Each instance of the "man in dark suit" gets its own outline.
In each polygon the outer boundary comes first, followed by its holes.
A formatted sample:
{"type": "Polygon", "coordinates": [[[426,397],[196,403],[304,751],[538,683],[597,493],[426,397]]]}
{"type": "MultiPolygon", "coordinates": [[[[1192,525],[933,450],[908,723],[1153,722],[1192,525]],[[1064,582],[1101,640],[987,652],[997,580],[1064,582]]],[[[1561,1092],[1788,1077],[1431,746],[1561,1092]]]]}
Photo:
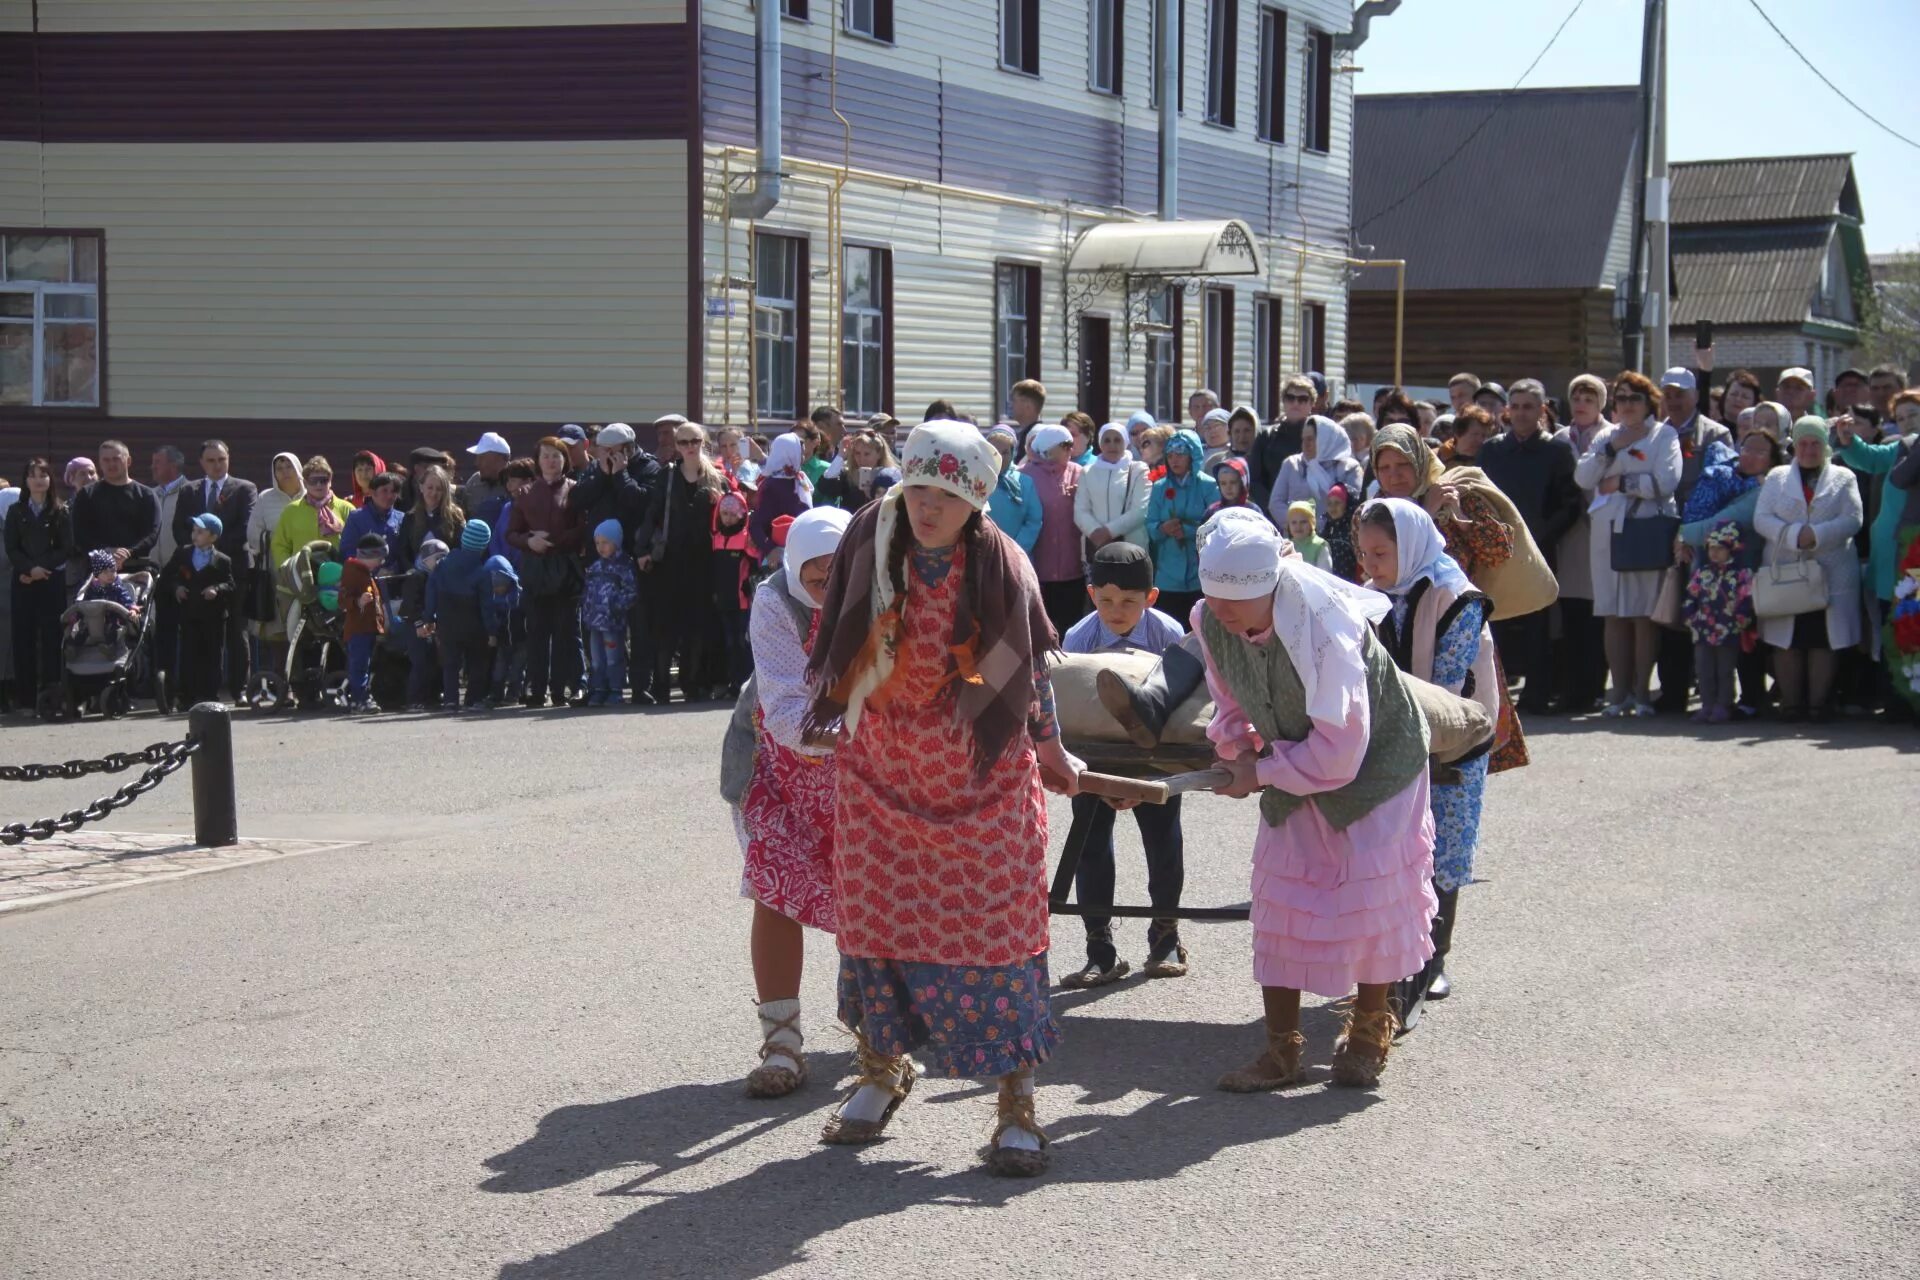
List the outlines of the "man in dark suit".
{"type": "Polygon", "coordinates": [[[251,551],[246,534],[258,495],[256,485],[230,475],[230,452],[226,444],[218,439],[205,442],[201,449],[202,476],[184,486],[179,493],[172,520],[174,539],[182,547],[190,544],[193,518],[207,512],[219,517],[222,529],[214,545],[231,562],[236,591],[226,614],[226,685],[229,697],[237,701],[244,693],[248,675],[248,649],[244,630],[245,610],[241,605],[252,585],[251,551]]]}

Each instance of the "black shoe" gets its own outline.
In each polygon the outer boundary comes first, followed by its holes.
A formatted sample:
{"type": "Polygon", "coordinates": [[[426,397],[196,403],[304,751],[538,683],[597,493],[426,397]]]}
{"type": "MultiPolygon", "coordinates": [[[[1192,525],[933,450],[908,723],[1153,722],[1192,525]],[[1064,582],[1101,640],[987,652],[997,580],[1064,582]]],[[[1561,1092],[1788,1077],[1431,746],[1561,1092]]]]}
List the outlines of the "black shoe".
{"type": "Polygon", "coordinates": [[[655,700],[651,693],[637,689],[631,692],[630,701],[632,706],[650,706],[655,705],[655,700]]]}
{"type": "Polygon", "coordinates": [[[1184,641],[1164,651],[1158,666],[1136,685],[1109,669],[1096,673],[1096,691],[1101,702],[1137,746],[1151,748],[1159,745],[1160,735],[1174,710],[1204,682],[1205,672],[1204,660],[1187,649],[1184,641]]]}
{"type": "Polygon", "coordinates": [[[1431,1001],[1438,1001],[1446,999],[1451,994],[1450,978],[1443,965],[1429,984],[1425,999],[1431,1001]]]}

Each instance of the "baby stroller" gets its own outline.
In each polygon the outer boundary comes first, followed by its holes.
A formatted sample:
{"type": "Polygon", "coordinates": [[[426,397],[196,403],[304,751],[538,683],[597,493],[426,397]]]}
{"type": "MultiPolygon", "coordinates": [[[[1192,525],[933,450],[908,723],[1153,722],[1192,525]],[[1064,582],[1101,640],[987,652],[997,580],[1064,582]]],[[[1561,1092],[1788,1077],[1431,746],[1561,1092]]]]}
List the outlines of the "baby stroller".
{"type": "Polygon", "coordinates": [[[343,629],[338,604],[338,586],[342,567],[334,558],[334,546],[325,540],[314,540],[283,562],[279,570],[280,585],[278,597],[287,637],[287,661],[285,671],[266,671],[256,678],[255,703],[285,707],[291,695],[301,709],[344,705],[346,697],[345,651],[343,629]]]}
{"type": "Polygon", "coordinates": [[[118,582],[132,594],[136,606],[131,610],[114,601],[76,599],[61,616],[62,683],[41,691],[37,711],[43,719],[80,718],[89,706],[110,718],[120,718],[132,710],[133,688],[140,680],[151,677],[157,704],[164,710],[167,704],[164,674],[152,669],[151,654],[153,573],[143,571],[118,574],[118,582]]]}

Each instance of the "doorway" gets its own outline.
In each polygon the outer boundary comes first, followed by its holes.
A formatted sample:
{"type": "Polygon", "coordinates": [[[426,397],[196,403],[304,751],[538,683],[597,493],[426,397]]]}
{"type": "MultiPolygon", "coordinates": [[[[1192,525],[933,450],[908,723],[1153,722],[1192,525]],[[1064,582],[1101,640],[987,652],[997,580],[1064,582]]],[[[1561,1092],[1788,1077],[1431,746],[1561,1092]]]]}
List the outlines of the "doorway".
{"type": "Polygon", "coordinates": [[[1084,315],[1079,318],[1078,346],[1079,360],[1077,401],[1081,411],[1087,413],[1098,427],[1111,420],[1111,364],[1110,321],[1107,317],[1084,315]]]}

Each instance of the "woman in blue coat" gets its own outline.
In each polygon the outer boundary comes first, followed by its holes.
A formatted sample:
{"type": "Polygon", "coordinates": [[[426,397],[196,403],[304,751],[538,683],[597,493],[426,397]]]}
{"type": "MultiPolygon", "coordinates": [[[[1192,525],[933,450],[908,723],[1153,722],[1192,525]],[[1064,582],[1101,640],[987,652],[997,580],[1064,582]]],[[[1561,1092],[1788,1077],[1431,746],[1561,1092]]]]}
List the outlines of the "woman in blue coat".
{"type": "Polygon", "coordinates": [[[1166,475],[1155,482],[1148,502],[1147,525],[1155,567],[1155,583],[1161,594],[1157,607],[1174,617],[1184,627],[1189,627],[1189,615],[1202,594],[1198,573],[1197,531],[1212,506],[1221,499],[1217,482],[1202,472],[1201,464],[1206,450],[1201,438],[1190,429],[1178,431],[1165,446],[1166,475]]]}
{"type": "Polygon", "coordinates": [[[1017,435],[1011,426],[997,425],[983,434],[1001,455],[1001,469],[998,482],[990,496],[988,513],[993,522],[1010,537],[1031,557],[1042,527],[1043,513],[1037,489],[1033,478],[1010,464],[1017,444],[1017,435]]]}

